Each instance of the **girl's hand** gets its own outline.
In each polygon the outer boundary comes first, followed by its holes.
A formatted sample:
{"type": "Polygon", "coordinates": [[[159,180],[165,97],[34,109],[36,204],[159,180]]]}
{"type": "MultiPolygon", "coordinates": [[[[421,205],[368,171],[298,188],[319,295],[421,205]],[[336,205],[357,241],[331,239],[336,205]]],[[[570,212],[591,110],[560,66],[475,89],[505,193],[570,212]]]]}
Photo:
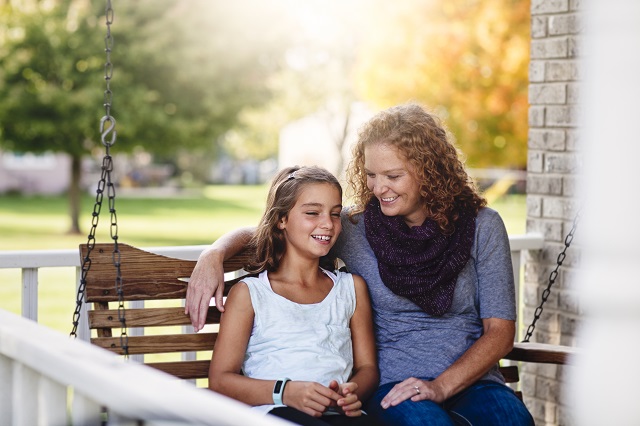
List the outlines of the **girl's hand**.
{"type": "Polygon", "coordinates": [[[358,396],[355,392],[359,386],[353,382],[348,382],[340,384],[334,380],[329,384],[329,388],[335,391],[341,395],[340,399],[336,400],[336,404],[346,416],[353,417],[362,415],[362,402],[360,401],[358,396]]]}
{"type": "Polygon", "coordinates": [[[315,417],[320,417],[326,410],[330,406],[343,397],[334,390],[315,382],[295,381],[291,381],[286,384],[283,396],[283,403],[315,417]]]}
{"type": "Polygon", "coordinates": [[[423,400],[430,400],[440,404],[446,399],[443,391],[437,383],[433,381],[425,381],[413,377],[396,384],[382,400],[381,403],[382,408],[386,409],[391,406],[395,406],[408,399],[415,402],[423,400]]]}

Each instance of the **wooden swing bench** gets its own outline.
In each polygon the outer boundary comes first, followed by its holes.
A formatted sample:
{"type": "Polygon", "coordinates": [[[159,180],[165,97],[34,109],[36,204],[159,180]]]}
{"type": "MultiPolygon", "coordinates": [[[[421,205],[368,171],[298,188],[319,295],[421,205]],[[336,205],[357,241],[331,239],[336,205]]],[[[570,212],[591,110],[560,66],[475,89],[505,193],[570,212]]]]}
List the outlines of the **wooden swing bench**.
{"type": "MultiPolygon", "coordinates": [[[[125,319],[127,328],[142,328],[146,331],[141,335],[128,334],[128,355],[145,355],[144,364],[183,379],[206,379],[208,375],[210,356],[217,334],[216,326],[220,320],[220,312],[213,306],[209,307],[205,330],[198,333],[177,333],[174,326],[190,326],[191,322],[183,307],[187,285],[186,279],[190,276],[196,261],[173,258],[151,253],[125,244],[120,243],[123,298],[126,302],[145,301],[144,308],[125,308],[125,319]],[[159,362],[147,361],[149,354],[189,352],[203,353],[206,359],[193,358],[179,361],[159,362]],[[172,300],[174,306],[166,306],[172,300]]],[[[85,301],[94,305],[88,308],[89,329],[96,331],[90,339],[93,344],[122,355],[121,339],[113,334],[121,329],[118,313],[118,297],[115,290],[116,271],[113,262],[113,244],[96,244],[90,254],[91,266],[86,277],[85,301]]],[[[569,364],[577,349],[538,343],[515,343],[514,348],[504,359],[514,361],[557,364],[569,364]]],[[[248,259],[248,252],[244,251],[224,262],[225,273],[241,271],[248,259]]],[[[507,383],[518,383],[519,377],[517,365],[501,366],[501,371],[507,383]]],[[[241,280],[243,276],[225,281],[225,296],[233,284],[241,280]]],[[[87,255],[87,245],[80,245],[81,259],[87,255]]]]}

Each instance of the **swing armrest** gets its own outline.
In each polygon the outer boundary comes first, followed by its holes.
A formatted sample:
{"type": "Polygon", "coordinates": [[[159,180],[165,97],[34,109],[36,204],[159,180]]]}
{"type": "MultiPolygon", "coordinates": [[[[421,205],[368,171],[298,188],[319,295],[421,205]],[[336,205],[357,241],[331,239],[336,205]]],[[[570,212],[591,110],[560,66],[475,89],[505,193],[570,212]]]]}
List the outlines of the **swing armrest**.
{"type": "Polygon", "coordinates": [[[556,345],[540,343],[525,342],[516,342],[511,352],[507,354],[504,358],[510,360],[517,361],[541,363],[560,364],[560,365],[573,364],[577,355],[581,352],[578,348],[556,345]]]}

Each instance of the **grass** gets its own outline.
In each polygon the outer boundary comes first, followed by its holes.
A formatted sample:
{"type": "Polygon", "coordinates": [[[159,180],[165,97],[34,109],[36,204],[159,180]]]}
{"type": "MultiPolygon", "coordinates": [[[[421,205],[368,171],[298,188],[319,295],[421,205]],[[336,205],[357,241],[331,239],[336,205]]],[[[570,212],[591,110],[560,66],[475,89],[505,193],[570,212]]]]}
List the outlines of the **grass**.
{"type": "MultiPolygon", "coordinates": [[[[164,198],[131,198],[117,197],[115,204],[117,215],[119,240],[138,246],[186,245],[209,244],[227,230],[242,226],[255,225],[261,214],[266,197],[267,188],[263,186],[210,186],[205,188],[200,196],[164,198]]],[[[62,249],[77,248],[78,244],[86,243],[91,221],[91,215],[95,198],[87,196],[82,199],[80,223],[85,235],[73,235],[66,233],[70,227],[66,197],[31,197],[5,196],[0,198],[0,250],[62,249]]],[[[102,204],[97,236],[98,242],[109,242],[110,220],[106,197],[102,204]]]]}
{"type": "MultiPolygon", "coordinates": [[[[267,186],[207,186],[199,196],[163,198],[128,198],[118,195],[116,202],[119,241],[138,246],[160,246],[209,244],[228,230],[243,226],[255,225],[261,215],[266,197],[267,186]]],[[[69,226],[67,201],[65,197],[36,197],[0,196],[0,250],[77,249],[78,245],[86,242],[93,209],[94,197],[86,196],[82,201],[81,225],[86,234],[80,235],[71,235],[67,233],[69,226]]],[[[69,333],[75,301],[75,268],[42,268],[39,272],[39,297],[38,322],[65,333],[69,333]]],[[[505,222],[509,234],[525,234],[525,220],[526,214],[525,195],[509,195],[499,199],[490,206],[499,211],[505,222]]],[[[20,294],[21,283],[20,270],[0,269],[0,308],[19,314],[21,309],[20,294]]],[[[109,242],[110,219],[107,199],[103,203],[97,235],[97,242],[109,242]]]]}

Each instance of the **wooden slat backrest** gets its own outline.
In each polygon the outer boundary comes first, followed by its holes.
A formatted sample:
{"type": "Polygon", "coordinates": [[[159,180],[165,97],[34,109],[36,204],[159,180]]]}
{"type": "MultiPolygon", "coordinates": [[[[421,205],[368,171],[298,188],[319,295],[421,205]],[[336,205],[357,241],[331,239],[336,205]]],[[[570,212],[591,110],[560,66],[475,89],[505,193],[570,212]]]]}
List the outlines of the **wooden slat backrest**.
{"type": "MultiPolygon", "coordinates": [[[[181,280],[189,277],[196,262],[168,257],[147,252],[125,244],[119,244],[123,294],[125,301],[145,301],[175,299],[180,300],[186,297],[187,281],[181,280]]],[[[112,337],[112,329],[120,330],[116,303],[118,299],[115,289],[116,272],[113,263],[113,244],[96,244],[91,253],[91,266],[88,273],[85,295],[86,301],[95,305],[89,312],[89,328],[97,331],[97,336],[91,339],[92,343],[122,355],[119,337],[112,337]]],[[[129,336],[128,341],[130,355],[212,350],[217,332],[196,334],[178,334],[139,336],[129,336]]],[[[125,309],[127,327],[150,327],[185,326],[191,323],[183,308],[179,307],[146,307],[142,309],[125,309]]],[[[567,364],[578,351],[571,348],[533,343],[516,343],[513,351],[504,358],[516,361],[567,364]]],[[[209,359],[200,361],[148,362],[150,366],[184,379],[207,378],[209,359]]],[[[250,257],[248,251],[243,251],[224,263],[225,273],[240,270],[250,257]]],[[[519,379],[517,366],[500,367],[507,383],[517,383],[519,379]]],[[[220,314],[215,307],[210,307],[207,315],[206,324],[219,324],[220,314]]],[[[225,282],[225,295],[240,278],[225,282]]],[[[80,245],[82,259],[87,254],[87,245],[80,245]]]]}
{"type": "MultiPolygon", "coordinates": [[[[125,308],[126,328],[140,327],[146,330],[142,336],[128,335],[129,355],[146,355],[185,352],[212,351],[218,331],[194,333],[176,333],[176,326],[187,326],[191,324],[190,318],[183,312],[182,301],[186,296],[187,280],[197,262],[159,255],[119,243],[123,297],[124,301],[147,301],[144,308],[125,308]]],[[[88,314],[89,329],[97,331],[91,339],[92,343],[116,353],[123,354],[119,335],[113,338],[121,326],[118,314],[118,296],[115,289],[116,269],[113,263],[113,244],[96,244],[90,254],[91,264],[86,278],[85,301],[93,305],[88,314]]],[[[144,358],[147,365],[184,379],[207,378],[210,360],[157,362],[147,360],[153,356],[144,358]]],[[[249,257],[248,251],[244,251],[224,263],[225,272],[234,272],[242,269],[249,257]]],[[[215,307],[209,307],[205,324],[219,324],[220,314],[215,307]]],[[[241,277],[225,282],[225,294],[241,277]]],[[[87,245],[80,245],[81,260],[87,255],[87,245]]]]}
{"type": "MultiPolygon", "coordinates": [[[[126,322],[128,327],[132,327],[190,325],[191,323],[190,318],[184,314],[184,309],[181,307],[173,308],[139,309],[126,309],[126,322]]],[[[117,308],[108,310],[94,310],[89,312],[89,326],[91,329],[104,328],[116,328],[120,327],[117,308]]],[[[210,309],[207,316],[206,323],[211,324],[219,323],[220,317],[220,312],[216,309],[210,309]]]]}
{"type": "MultiPolygon", "coordinates": [[[[124,299],[128,301],[139,300],[182,299],[186,296],[187,283],[179,279],[189,277],[197,261],[172,258],[144,251],[128,245],[120,243],[119,245],[123,291],[124,299]]],[[[113,246],[109,244],[96,244],[90,255],[91,265],[87,274],[86,301],[91,303],[96,302],[111,302],[119,300],[114,287],[116,273],[113,263],[113,246]]],[[[248,252],[244,251],[224,263],[225,272],[240,270],[248,259],[248,252]]],[[[86,245],[80,245],[82,259],[86,254],[86,245]]],[[[232,284],[228,283],[225,294],[232,284]]]]}

